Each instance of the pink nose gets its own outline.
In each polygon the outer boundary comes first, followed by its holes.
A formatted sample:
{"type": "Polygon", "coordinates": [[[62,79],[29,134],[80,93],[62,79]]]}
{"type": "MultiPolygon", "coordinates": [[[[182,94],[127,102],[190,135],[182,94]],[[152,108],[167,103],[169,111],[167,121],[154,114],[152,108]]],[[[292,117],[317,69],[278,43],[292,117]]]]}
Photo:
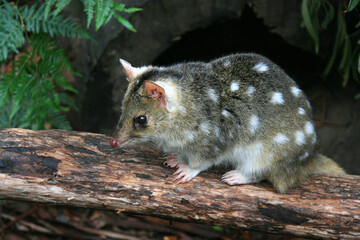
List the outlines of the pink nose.
{"type": "Polygon", "coordinates": [[[120,146],[119,142],[114,139],[116,138],[111,138],[109,141],[110,145],[114,148],[116,148],[120,146]]]}

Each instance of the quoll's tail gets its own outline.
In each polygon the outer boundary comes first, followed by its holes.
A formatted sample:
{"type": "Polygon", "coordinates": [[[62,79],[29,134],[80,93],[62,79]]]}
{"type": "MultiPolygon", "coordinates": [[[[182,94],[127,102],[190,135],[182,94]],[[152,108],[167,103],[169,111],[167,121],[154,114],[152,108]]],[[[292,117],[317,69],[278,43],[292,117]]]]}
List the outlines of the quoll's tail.
{"type": "Polygon", "coordinates": [[[318,153],[313,156],[313,159],[308,162],[308,168],[312,170],[311,171],[310,174],[329,173],[338,173],[345,174],[345,171],[333,160],[321,154],[318,153]]]}

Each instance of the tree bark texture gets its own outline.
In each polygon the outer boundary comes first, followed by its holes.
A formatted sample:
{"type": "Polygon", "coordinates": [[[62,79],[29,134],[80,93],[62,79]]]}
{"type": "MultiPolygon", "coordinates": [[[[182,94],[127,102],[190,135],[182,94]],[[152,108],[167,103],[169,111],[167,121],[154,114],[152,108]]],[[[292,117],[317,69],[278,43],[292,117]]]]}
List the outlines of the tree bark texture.
{"type": "Polygon", "coordinates": [[[236,186],[230,186],[220,181],[221,173],[212,171],[202,173],[190,182],[183,184],[176,184],[172,177],[174,170],[163,165],[164,158],[162,154],[155,150],[145,148],[141,146],[127,149],[114,149],[109,146],[107,135],[59,130],[36,131],[20,129],[1,129],[0,134],[0,198],[91,208],[105,209],[138,214],[156,216],[164,218],[273,233],[289,234],[298,236],[337,239],[360,239],[360,176],[350,175],[316,175],[289,190],[286,194],[278,194],[266,183],[236,186]]]}

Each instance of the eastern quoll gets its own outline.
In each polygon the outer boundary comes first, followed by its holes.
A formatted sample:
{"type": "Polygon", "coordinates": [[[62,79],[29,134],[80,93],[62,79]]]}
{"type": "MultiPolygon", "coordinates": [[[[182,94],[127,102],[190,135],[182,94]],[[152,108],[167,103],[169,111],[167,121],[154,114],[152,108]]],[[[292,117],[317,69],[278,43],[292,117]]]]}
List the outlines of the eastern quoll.
{"type": "Polygon", "coordinates": [[[198,62],[181,63],[166,67],[148,66],[137,68],[120,58],[120,61],[129,84],[122,105],[122,113],[114,136],[109,143],[114,147],[123,147],[146,142],[152,142],[161,150],[169,154],[165,163],[169,166],[178,168],[175,174],[179,182],[187,182],[206,169],[222,163],[228,163],[235,169],[224,174],[222,180],[231,185],[252,183],[267,179],[277,191],[283,193],[296,182],[303,180],[310,174],[324,172],[345,173],[333,160],[314,152],[314,147],[317,139],[311,115],[311,107],[305,95],[294,81],[278,66],[265,57],[255,54],[233,54],[212,61],[208,63],[198,62]]]}

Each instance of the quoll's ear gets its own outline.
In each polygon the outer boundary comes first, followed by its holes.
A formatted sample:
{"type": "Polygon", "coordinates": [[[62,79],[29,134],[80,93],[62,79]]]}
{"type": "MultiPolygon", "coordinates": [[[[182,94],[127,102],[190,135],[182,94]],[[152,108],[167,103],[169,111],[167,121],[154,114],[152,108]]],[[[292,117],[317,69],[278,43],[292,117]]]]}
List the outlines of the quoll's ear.
{"type": "Polygon", "coordinates": [[[159,102],[160,106],[166,109],[165,90],[160,86],[155,83],[148,81],[144,81],[144,85],[143,86],[146,93],[151,97],[155,99],[159,102]]]}
{"type": "Polygon", "coordinates": [[[144,72],[147,68],[148,67],[144,67],[138,68],[134,67],[128,62],[122,59],[119,59],[120,62],[127,79],[129,83],[132,83],[137,76],[144,72]]]}

